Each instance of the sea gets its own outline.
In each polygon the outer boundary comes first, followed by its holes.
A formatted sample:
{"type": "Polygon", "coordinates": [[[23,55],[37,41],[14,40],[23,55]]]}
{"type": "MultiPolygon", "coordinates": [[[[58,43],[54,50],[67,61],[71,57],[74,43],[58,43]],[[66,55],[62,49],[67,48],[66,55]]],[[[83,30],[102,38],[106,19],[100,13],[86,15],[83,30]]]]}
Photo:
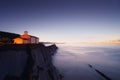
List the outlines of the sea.
{"type": "Polygon", "coordinates": [[[61,80],[120,80],[120,45],[118,44],[57,44],[58,48],[57,52],[56,53],[53,57],[53,62],[54,66],[58,69],[59,73],[63,76],[63,79],[61,80]]]}

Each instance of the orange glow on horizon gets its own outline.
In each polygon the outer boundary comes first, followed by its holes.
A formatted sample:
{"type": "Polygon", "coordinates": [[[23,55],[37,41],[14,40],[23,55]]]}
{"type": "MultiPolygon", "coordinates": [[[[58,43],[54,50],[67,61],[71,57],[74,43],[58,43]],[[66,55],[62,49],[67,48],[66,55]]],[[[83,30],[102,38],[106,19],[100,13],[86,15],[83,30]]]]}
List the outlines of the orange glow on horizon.
{"type": "Polygon", "coordinates": [[[65,44],[120,44],[120,41],[109,41],[107,42],[65,42],[65,44]]]}

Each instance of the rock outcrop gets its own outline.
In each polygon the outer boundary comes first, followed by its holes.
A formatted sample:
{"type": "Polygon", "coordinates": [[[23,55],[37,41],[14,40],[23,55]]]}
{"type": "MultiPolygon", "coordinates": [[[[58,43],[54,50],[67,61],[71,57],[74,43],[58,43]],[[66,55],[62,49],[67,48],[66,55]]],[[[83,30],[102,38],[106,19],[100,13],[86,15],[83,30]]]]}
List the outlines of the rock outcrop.
{"type": "Polygon", "coordinates": [[[42,44],[20,44],[18,45],[13,44],[9,45],[4,45],[0,46],[0,80],[60,80],[60,75],[59,73],[52,63],[52,59],[51,56],[55,53],[57,49],[56,45],[52,45],[47,47],[42,44]]]}

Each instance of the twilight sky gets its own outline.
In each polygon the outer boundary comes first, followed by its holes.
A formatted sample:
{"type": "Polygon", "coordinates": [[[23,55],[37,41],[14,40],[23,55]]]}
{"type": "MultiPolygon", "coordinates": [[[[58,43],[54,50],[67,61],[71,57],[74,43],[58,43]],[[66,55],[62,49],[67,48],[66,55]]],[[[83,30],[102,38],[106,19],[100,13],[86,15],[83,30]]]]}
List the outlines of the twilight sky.
{"type": "Polygon", "coordinates": [[[4,31],[22,34],[26,29],[31,35],[37,36],[39,37],[41,41],[46,41],[65,42],[87,42],[100,41],[119,40],[120,38],[120,0],[0,0],[0,31],[4,31]]]}

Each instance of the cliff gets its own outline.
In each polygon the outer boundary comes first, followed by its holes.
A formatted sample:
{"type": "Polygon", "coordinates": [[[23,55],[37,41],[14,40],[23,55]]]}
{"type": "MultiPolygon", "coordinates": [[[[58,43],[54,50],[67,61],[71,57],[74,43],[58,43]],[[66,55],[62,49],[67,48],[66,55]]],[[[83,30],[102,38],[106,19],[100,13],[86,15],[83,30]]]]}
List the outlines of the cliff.
{"type": "Polygon", "coordinates": [[[47,47],[42,44],[24,44],[20,45],[20,44],[18,45],[12,44],[10,45],[4,45],[0,46],[0,80],[60,80],[60,78],[59,74],[57,70],[52,63],[52,59],[51,56],[55,53],[57,49],[56,45],[52,45],[47,47]]]}

